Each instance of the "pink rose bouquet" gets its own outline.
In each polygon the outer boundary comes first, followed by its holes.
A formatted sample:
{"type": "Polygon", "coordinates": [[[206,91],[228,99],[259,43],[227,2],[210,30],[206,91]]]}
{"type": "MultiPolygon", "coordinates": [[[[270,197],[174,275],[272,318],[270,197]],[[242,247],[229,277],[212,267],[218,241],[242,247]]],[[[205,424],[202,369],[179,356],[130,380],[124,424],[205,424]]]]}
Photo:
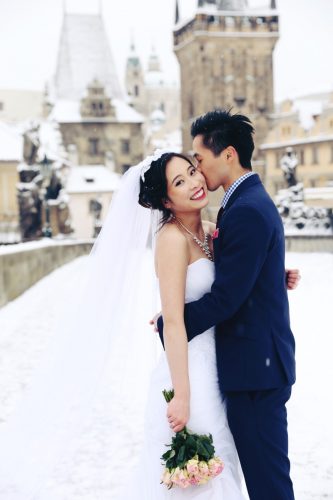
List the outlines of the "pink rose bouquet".
{"type": "MultiPolygon", "coordinates": [[[[185,427],[181,432],[177,432],[172,439],[172,443],[168,445],[169,449],[161,458],[164,462],[165,468],[161,481],[168,489],[177,486],[183,488],[205,484],[210,480],[218,475],[223,471],[224,465],[221,459],[215,455],[215,450],[213,443],[212,435],[199,435],[191,432],[185,427]]],[[[168,391],[164,390],[163,394],[167,402],[170,402],[174,395],[174,390],[168,391]]]]}

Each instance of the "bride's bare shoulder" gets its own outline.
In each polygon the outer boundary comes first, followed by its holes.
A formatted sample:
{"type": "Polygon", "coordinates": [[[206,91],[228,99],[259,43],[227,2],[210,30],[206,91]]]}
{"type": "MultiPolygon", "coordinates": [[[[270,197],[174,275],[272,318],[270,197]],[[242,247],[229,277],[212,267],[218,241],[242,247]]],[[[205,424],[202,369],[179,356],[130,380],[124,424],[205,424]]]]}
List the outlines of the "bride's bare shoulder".
{"type": "Polygon", "coordinates": [[[188,242],[185,236],[174,223],[166,223],[159,231],[156,239],[155,262],[155,268],[158,275],[157,269],[161,263],[174,267],[178,265],[187,265],[189,258],[189,249],[188,242]]]}
{"type": "Polygon", "coordinates": [[[212,222],[204,220],[202,222],[205,233],[212,235],[216,229],[216,224],[212,222]]]}
{"type": "Polygon", "coordinates": [[[176,224],[170,223],[166,223],[159,231],[157,235],[156,242],[156,248],[167,245],[175,245],[179,248],[187,248],[187,240],[185,236],[179,229],[176,224]]]}

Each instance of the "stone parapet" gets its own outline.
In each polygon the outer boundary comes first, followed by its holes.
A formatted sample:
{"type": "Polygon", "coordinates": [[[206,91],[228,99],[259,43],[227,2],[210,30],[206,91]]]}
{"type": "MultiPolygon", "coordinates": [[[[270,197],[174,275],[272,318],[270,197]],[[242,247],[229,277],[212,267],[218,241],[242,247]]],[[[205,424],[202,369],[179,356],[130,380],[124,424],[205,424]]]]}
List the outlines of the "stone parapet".
{"type": "Polygon", "coordinates": [[[92,248],[93,240],[75,241],[74,240],[66,241],[40,240],[40,241],[11,245],[0,247],[0,307],[17,297],[46,275],[61,266],[80,256],[88,254],[92,248]]]}
{"type": "Polygon", "coordinates": [[[286,251],[289,252],[318,252],[333,253],[333,234],[326,236],[304,235],[300,235],[286,236],[286,251]]]}

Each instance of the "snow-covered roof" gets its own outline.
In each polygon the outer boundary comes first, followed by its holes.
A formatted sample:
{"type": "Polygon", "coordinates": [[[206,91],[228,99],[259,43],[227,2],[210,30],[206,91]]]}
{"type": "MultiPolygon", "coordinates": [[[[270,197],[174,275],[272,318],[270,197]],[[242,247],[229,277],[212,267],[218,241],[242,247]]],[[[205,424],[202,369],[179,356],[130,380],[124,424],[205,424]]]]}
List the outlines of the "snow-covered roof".
{"type": "Polygon", "coordinates": [[[23,136],[19,133],[17,129],[2,122],[0,122],[0,161],[22,161],[23,157],[23,136]]]}
{"type": "Polygon", "coordinates": [[[274,115],[277,118],[281,118],[289,116],[287,115],[293,116],[298,115],[300,125],[306,130],[308,130],[313,126],[314,122],[314,116],[320,115],[324,109],[328,107],[330,102],[330,93],[324,92],[322,93],[312,94],[294,98],[291,102],[292,102],[291,108],[286,112],[282,112],[281,110],[283,107],[284,103],[280,103],[277,105],[276,112],[274,115]]]}
{"type": "Polygon", "coordinates": [[[112,99],[112,104],[115,108],[116,117],[86,117],[82,118],[80,112],[80,101],[76,100],[62,99],[57,100],[51,113],[50,118],[60,123],[69,123],[92,122],[109,122],[132,123],[144,123],[144,117],[122,99],[112,99]]]}
{"type": "Polygon", "coordinates": [[[72,167],[67,178],[66,188],[66,192],[70,194],[79,193],[107,193],[116,191],[118,189],[121,176],[120,174],[111,171],[102,165],[90,165],[88,166],[84,166],[72,167]]]}
{"type": "Polygon", "coordinates": [[[213,4],[205,4],[207,5],[197,8],[193,16],[182,19],[180,19],[178,23],[176,23],[173,29],[174,33],[178,31],[189,24],[195,17],[195,15],[200,14],[219,16],[228,17],[256,17],[265,17],[278,16],[279,14],[278,10],[273,10],[264,6],[265,7],[248,7],[241,10],[224,10],[218,9],[217,5],[213,4]]]}
{"type": "Polygon", "coordinates": [[[182,151],[182,138],[181,129],[177,129],[167,134],[162,138],[156,139],[152,139],[151,143],[153,150],[158,149],[168,149],[181,153],[182,151]]]}
{"type": "Polygon", "coordinates": [[[328,135],[323,135],[307,136],[304,138],[297,138],[297,137],[281,142],[275,142],[265,143],[258,148],[261,150],[276,149],[295,146],[300,145],[315,144],[325,142],[333,142],[333,134],[328,135]]]}
{"type": "Polygon", "coordinates": [[[39,148],[39,159],[42,160],[45,155],[50,159],[59,159],[64,157],[65,153],[62,141],[62,137],[58,125],[55,121],[47,120],[40,123],[39,132],[40,147],[39,148]]]}
{"type": "Polygon", "coordinates": [[[123,98],[124,94],[119,82],[108,39],[106,34],[102,17],[98,15],[84,14],[65,14],[62,29],[59,47],[57,66],[55,78],[55,87],[57,97],[68,99],[79,99],[89,83],[96,78],[104,85],[108,94],[113,97],[118,98],[123,98]]]}

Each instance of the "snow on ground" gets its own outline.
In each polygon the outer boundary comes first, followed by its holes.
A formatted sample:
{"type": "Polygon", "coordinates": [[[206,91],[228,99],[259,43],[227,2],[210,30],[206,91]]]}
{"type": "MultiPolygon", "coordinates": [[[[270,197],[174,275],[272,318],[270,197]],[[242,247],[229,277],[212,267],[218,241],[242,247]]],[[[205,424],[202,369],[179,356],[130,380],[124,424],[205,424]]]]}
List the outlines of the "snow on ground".
{"type": "MultiPolygon", "coordinates": [[[[333,417],[333,403],[331,383],[333,379],[333,365],[331,361],[333,345],[332,332],[333,254],[287,254],[287,266],[301,268],[302,280],[299,289],[290,293],[292,327],[297,341],[297,382],[294,388],[292,398],[288,405],[289,418],[290,454],[297,500],[315,500],[333,498],[333,434],[331,428],[333,417]]],[[[55,321],[64,301],[68,301],[75,290],[73,284],[80,273],[87,257],[82,257],[54,272],[39,282],[17,299],[0,310],[0,422],[9,415],[31,377],[33,371],[53,332],[55,321]]],[[[98,425],[88,433],[73,463],[64,461],[49,484],[45,493],[37,500],[121,500],[117,494],[120,482],[124,480],[124,463],[132,464],[140,444],[136,430],[138,425],[134,415],[125,415],[120,407],[115,419],[99,418],[98,425]],[[117,460],[114,455],[109,439],[117,434],[117,460]]]]}

